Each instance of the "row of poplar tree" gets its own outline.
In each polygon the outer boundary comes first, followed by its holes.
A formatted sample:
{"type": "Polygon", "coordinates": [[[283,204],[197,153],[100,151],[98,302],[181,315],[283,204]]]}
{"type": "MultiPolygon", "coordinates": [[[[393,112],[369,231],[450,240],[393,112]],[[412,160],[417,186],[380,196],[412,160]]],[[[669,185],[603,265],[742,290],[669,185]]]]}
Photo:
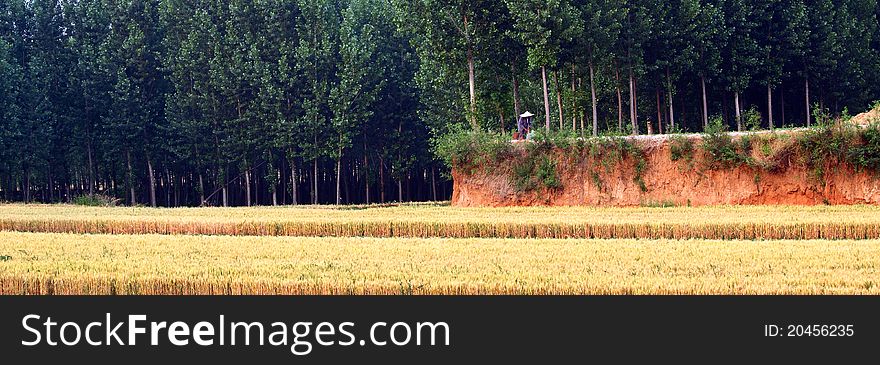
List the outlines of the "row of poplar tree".
{"type": "Polygon", "coordinates": [[[447,199],[451,191],[445,168],[431,151],[431,140],[455,125],[510,133],[522,111],[533,111],[540,127],[589,135],[604,133],[662,133],[705,128],[711,116],[719,116],[733,129],[744,128],[745,115],[757,116],[763,127],[809,125],[812,110],[861,110],[880,95],[880,7],[875,0],[193,0],[3,0],[0,11],[0,198],[9,201],[69,201],[73,196],[103,194],[134,205],[257,205],[311,203],[359,203],[447,199]]]}

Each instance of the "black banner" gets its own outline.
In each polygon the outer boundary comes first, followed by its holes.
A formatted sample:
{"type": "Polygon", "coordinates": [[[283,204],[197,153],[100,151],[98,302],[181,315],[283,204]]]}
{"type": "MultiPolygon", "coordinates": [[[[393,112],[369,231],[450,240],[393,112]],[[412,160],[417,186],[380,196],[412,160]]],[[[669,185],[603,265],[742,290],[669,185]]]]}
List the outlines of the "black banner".
{"type": "Polygon", "coordinates": [[[836,362],[876,355],[880,344],[880,296],[651,296],[543,297],[483,296],[472,297],[334,296],[274,297],[267,296],[189,297],[7,297],[0,297],[0,350],[6,359],[25,359],[34,364],[54,361],[100,363],[138,361],[159,361],[205,363],[338,363],[344,361],[368,363],[578,362],[644,360],[694,360],[708,364],[733,358],[763,363],[772,357],[784,359],[828,357],[836,362]]]}

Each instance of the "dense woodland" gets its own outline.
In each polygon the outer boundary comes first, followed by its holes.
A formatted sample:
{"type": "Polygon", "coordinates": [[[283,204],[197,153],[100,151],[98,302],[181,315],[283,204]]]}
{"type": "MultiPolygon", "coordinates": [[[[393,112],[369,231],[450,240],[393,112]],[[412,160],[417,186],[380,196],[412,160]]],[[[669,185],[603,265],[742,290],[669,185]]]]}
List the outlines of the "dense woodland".
{"type": "Polygon", "coordinates": [[[126,203],[159,206],[367,203],[448,199],[451,193],[447,170],[432,148],[435,138],[455,127],[511,133],[520,112],[533,111],[540,127],[585,135],[700,131],[716,115],[733,130],[811,125],[812,110],[825,110],[833,114],[863,110],[880,95],[880,7],[874,0],[127,0],[0,0],[0,201],[59,202],[99,194],[126,203]]]}

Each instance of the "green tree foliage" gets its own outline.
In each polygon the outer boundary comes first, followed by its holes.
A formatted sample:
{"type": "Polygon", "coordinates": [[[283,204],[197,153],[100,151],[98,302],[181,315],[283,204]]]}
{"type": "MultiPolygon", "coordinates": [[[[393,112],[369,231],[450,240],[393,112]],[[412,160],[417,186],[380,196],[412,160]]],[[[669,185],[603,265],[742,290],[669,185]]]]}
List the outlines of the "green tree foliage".
{"type": "Polygon", "coordinates": [[[716,1],[706,1],[700,8],[695,20],[694,43],[694,50],[696,54],[694,60],[694,71],[700,79],[700,87],[702,106],[702,120],[704,129],[708,127],[709,119],[707,87],[707,82],[715,81],[722,73],[720,67],[722,60],[722,51],[727,47],[726,43],[729,35],[728,30],[725,26],[725,19],[723,9],[723,0],[716,1]]]}
{"type": "MultiPolygon", "coordinates": [[[[547,78],[548,69],[553,70],[560,66],[559,59],[564,48],[571,45],[576,35],[582,32],[583,26],[578,9],[570,1],[560,0],[541,1],[533,0],[508,0],[507,5],[515,19],[515,25],[522,43],[526,46],[528,63],[532,69],[540,69],[544,94],[544,109],[545,129],[549,131],[551,116],[547,78]]],[[[559,124],[561,128],[563,123],[562,113],[560,109],[559,124]]]]}
{"type": "MultiPolygon", "coordinates": [[[[0,100],[4,104],[0,114],[0,159],[2,163],[0,170],[9,180],[20,173],[20,168],[15,163],[15,141],[22,140],[19,134],[22,115],[22,108],[19,102],[21,92],[22,78],[20,67],[12,52],[12,44],[4,39],[0,39],[0,100]]],[[[10,181],[3,181],[5,195],[4,199],[10,199],[8,194],[10,181]]]]}
{"type": "Polygon", "coordinates": [[[668,129],[675,129],[675,119],[674,96],[677,82],[683,73],[690,71],[697,54],[695,47],[697,33],[696,28],[700,10],[698,2],[694,0],[678,0],[674,1],[663,1],[650,7],[653,19],[664,19],[664,21],[655,22],[646,49],[648,54],[653,61],[649,67],[666,90],[666,100],[668,108],[668,129]]]}
{"type": "MultiPolygon", "coordinates": [[[[451,194],[442,155],[444,134],[481,144],[479,136],[493,135],[493,142],[480,148],[501,151],[522,111],[536,112],[544,127],[561,136],[706,130],[710,114],[740,129],[811,124],[814,109],[833,116],[863,109],[880,95],[880,7],[872,0],[331,0],[5,0],[0,9],[0,200],[52,202],[106,198],[126,203],[161,206],[349,203],[441,199],[451,194]]],[[[536,179],[552,182],[539,160],[518,167],[536,179]]],[[[860,153],[861,165],[875,160],[870,153],[860,153]]]]}
{"type": "Polygon", "coordinates": [[[109,112],[103,120],[101,137],[105,159],[126,167],[124,180],[128,186],[131,203],[136,204],[137,200],[134,188],[133,156],[142,157],[146,165],[150,206],[157,206],[155,167],[157,158],[165,155],[164,121],[164,79],[159,54],[162,39],[159,30],[157,3],[143,0],[129,0],[115,3],[111,9],[110,33],[102,45],[101,57],[105,59],[108,74],[112,84],[109,103],[109,112]]]}
{"type": "Polygon", "coordinates": [[[597,66],[610,63],[614,45],[618,38],[621,30],[623,18],[625,14],[625,8],[620,0],[589,0],[577,2],[584,25],[581,33],[575,39],[575,44],[579,46],[576,51],[581,53],[587,64],[587,75],[590,87],[590,104],[592,127],[592,135],[597,136],[599,132],[598,110],[599,110],[596,86],[597,82],[597,66]]]}
{"type": "MultiPolygon", "coordinates": [[[[163,40],[163,65],[170,88],[166,94],[165,103],[165,112],[172,139],[168,144],[169,150],[185,170],[194,171],[199,204],[203,204],[206,196],[205,174],[209,171],[219,172],[221,168],[218,121],[220,117],[217,93],[212,84],[209,66],[214,50],[212,43],[217,31],[205,1],[168,0],[163,2],[160,15],[165,36],[163,40]]],[[[220,176],[210,176],[211,181],[221,180],[220,176]]]]}
{"type": "Polygon", "coordinates": [[[724,62],[722,66],[725,75],[727,90],[734,93],[734,102],[737,130],[743,130],[741,114],[742,107],[741,95],[750,85],[755,77],[756,67],[760,65],[761,53],[760,46],[756,38],[759,24],[753,13],[751,3],[746,0],[727,0],[724,4],[724,13],[725,25],[729,30],[726,46],[722,55],[724,62]]]}
{"type": "Polygon", "coordinates": [[[814,104],[824,104],[825,95],[820,94],[829,89],[833,79],[833,71],[837,61],[842,55],[842,48],[838,36],[833,28],[835,15],[834,2],[830,0],[809,0],[807,4],[808,39],[806,46],[806,54],[803,59],[804,67],[805,97],[809,105],[806,106],[808,113],[806,113],[807,125],[811,125],[810,118],[814,104]],[[810,85],[817,91],[821,90],[818,98],[822,102],[817,102],[809,96],[810,85]]]}

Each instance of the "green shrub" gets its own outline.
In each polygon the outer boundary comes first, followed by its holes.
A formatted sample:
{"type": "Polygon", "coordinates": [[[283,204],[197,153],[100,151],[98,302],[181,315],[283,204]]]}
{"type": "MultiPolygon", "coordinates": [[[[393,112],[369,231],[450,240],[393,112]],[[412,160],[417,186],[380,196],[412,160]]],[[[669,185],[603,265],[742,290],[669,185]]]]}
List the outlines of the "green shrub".
{"type": "Polygon", "coordinates": [[[753,143],[752,136],[748,135],[742,135],[736,142],[737,146],[740,153],[742,155],[748,160],[752,159],[750,158],[752,151],[753,147],[753,143]]]}
{"type": "Polygon", "coordinates": [[[610,173],[614,167],[618,166],[624,162],[628,158],[632,159],[634,166],[634,172],[633,181],[637,183],[642,191],[648,191],[643,179],[644,172],[647,168],[647,161],[643,151],[632,139],[621,137],[601,137],[594,140],[590,148],[590,156],[595,161],[599,161],[599,163],[604,169],[606,173],[610,173]]]}
{"type": "Polygon", "coordinates": [[[673,135],[670,139],[670,159],[673,161],[683,160],[689,162],[693,160],[693,154],[695,149],[693,140],[683,135],[673,135]]]}
{"type": "Polygon", "coordinates": [[[632,126],[628,123],[624,123],[623,128],[621,129],[617,127],[614,123],[608,123],[605,130],[601,131],[600,136],[605,137],[617,137],[630,135],[632,131],[632,126]]]}
{"type": "Polygon", "coordinates": [[[97,206],[110,207],[119,205],[121,200],[116,198],[105,195],[99,194],[94,194],[90,195],[83,195],[77,196],[72,199],[72,203],[75,205],[88,206],[97,206]]]}
{"type": "Polygon", "coordinates": [[[514,164],[511,178],[514,188],[518,191],[530,191],[537,188],[537,184],[533,174],[535,167],[535,162],[528,158],[527,160],[514,164]]]}
{"type": "Polygon", "coordinates": [[[853,117],[850,113],[848,109],[849,108],[845,106],[841,112],[840,117],[839,115],[839,120],[844,123],[850,123],[853,117]]]}
{"type": "Polygon", "coordinates": [[[474,167],[505,160],[512,156],[513,146],[508,136],[501,134],[482,131],[473,131],[462,125],[458,125],[450,128],[449,132],[433,140],[433,151],[450,167],[474,167]]]}
{"type": "Polygon", "coordinates": [[[577,144],[578,138],[577,134],[573,130],[566,129],[558,131],[552,130],[549,132],[543,129],[535,130],[533,141],[534,142],[539,145],[544,145],[550,147],[554,147],[564,151],[566,151],[577,144]]]}
{"type": "Polygon", "coordinates": [[[744,138],[737,142],[727,133],[726,127],[722,122],[720,118],[713,118],[702,141],[702,148],[705,154],[705,161],[707,169],[724,169],[735,168],[745,164],[751,164],[752,160],[749,154],[751,150],[751,142],[748,138],[744,138]]]}
{"type": "Polygon", "coordinates": [[[850,148],[847,152],[847,161],[857,169],[862,170],[866,170],[874,172],[880,171],[880,125],[874,123],[862,130],[858,138],[860,143],[850,148]]]}
{"type": "Polygon", "coordinates": [[[761,141],[761,152],[763,156],[767,157],[771,155],[772,153],[772,148],[771,143],[772,139],[768,138],[763,138],[759,141],[761,141]]]}
{"type": "Polygon", "coordinates": [[[644,172],[647,168],[647,161],[643,156],[639,155],[640,158],[636,158],[634,170],[635,174],[633,180],[639,187],[642,192],[647,192],[647,187],[645,182],[643,178],[644,172]]]}
{"type": "Polygon", "coordinates": [[[511,179],[516,190],[521,192],[535,190],[541,187],[549,189],[557,189],[563,187],[557,169],[557,164],[550,156],[538,154],[529,154],[523,161],[516,161],[511,172],[511,179]]]}
{"type": "Polygon", "coordinates": [[[755,106],[753,106],[746,110],[742,116],[746,130],[753,131],[758,131],[762,129],[762,117],[760,113],[755,106]]]}
{"type": "Polygon", "coordinates": [[[798,135],[796,141],[797,151],[804,165],[811,170],[814,178],[820,182],[824,182],[825,168],[828,163],[845,162],[853,143],[857,138],[857,132],[852,128],[844,124],[835,125],[824,122],[823,123],[798,135]]]}
{"type": "Polygon", "coordinates": [[[818,103],[814,103],[812,109],[813,120],[815,121],[815,126],[820,127],[830,126],[833,122],[833,118],[827,109],[821,109],[818,103]]]}
{"type": "Polygon", "coordinates": [[[670,128],[666,131],[666,134],[673,135],[682,134],[687,132],[679,125],[677,125],[670,128]]]}
{"type": "Polygon", "coordinates": [[[562,187],[561,180],[558,174],[555,161],[548,157],[542,158],[537,167],[536,176],[539,182],[545,187],[549,189],[557,189],[562,187]]]}

